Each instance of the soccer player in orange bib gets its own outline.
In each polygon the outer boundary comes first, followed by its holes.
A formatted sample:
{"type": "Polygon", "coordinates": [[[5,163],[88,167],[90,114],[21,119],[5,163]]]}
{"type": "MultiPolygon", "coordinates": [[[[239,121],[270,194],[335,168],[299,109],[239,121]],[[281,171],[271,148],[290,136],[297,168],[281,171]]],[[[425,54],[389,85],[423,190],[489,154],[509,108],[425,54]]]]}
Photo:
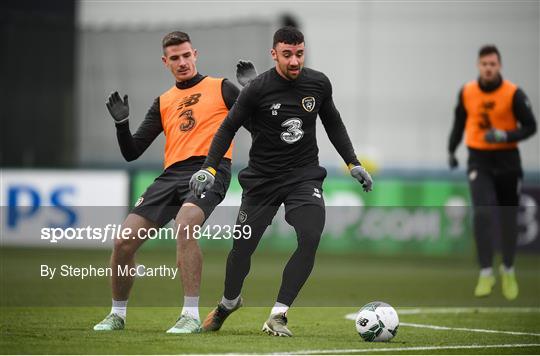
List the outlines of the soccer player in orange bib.
{"type": "MultiPolygon", "coordinates": [[[[175,79],[174,86],[154,100],[144,120],[133,136],[130,131],[128,120],[129,112],[128,95],[123,98],[116,92],[110,95],[106,105],[115,122],[118,142],[124,158],[128,161],[136,160],[162,131],[166,137],[164,156],[164,170],[140,197],[122,225],[123,229],[131,229],[130,239],[115,239],[111,258],[112,276],[112,310],[104,320],[94,326],[94,330],[119,330],[125,327],[127,302],[133,282],[133,277],[118,274],[118,266],[135,267],[134,256],[139,247],[145,242],[144,232],[151,228],[160,228],[174,218],[177,225],[177,265],[180,271],[184,293],[184,306],[176,324],[166,332],[181,334],[200,332],[200,321],[198,305],[202,265],[202,255],[196,239],[189,236],[194,226],[201,226],[216,207],[224,198],[230,182],[232,145],[228,149],[224,159],[216,169],[216,185],[204,195],[197,197],[189,191],[189,180],[206,159],[212,138],[236,100],[240,90],[226,79],[200,75],[196,69],[197,50],[193,48],[188,34],[177,31],[166,35],[162,42],[163,52],[162,61],[175,79]]],[[[249,75],[256,76],[255,70],[250,62],[239,62],[237,69],[237,77],[241,85],[247,84],[249,75]]]]}
{"type": "Polygon", "coordinates": [[[465,142],[469,151],[468,168],[468,175],[472,201],[474,209],[474,231],[480,268],[480,274],[474,293],[475,297],[485,297],[491,294],[495,279],[492,267],[493,261],[493,236],[501,233],[503,262],[500,268],[502,293],[506,299],[511,300],[517,298],[519,291],[514,272],[514,261],[518,231],[517,222],[522,172],[518,142],[527,138],[536,132],[536,122],[526,95],[517,85],[503,78],[500,73],[501,65],[501,57],[497,48],[491,44],[480,48],[478,62],[479,78],[464,85],[459,94],[454,123],[449,140],[449,164],[452,169],[459,165],[454,153],[465,131],[465,142]]]}

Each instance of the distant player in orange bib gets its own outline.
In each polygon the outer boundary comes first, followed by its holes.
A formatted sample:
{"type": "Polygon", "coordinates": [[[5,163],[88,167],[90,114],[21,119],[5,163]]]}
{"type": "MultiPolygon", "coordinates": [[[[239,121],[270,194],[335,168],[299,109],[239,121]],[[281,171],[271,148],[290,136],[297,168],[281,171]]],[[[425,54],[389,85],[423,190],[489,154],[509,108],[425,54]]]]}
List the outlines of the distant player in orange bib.
{"type": "Polygon", "coordinates": [[[519,291],[514,271],[514,261],[518,231],[517,222],[522,172],[518,143],[536,133],[536,122],[529,102],[524,92],[513,83],[502,78],[500,73],[501,57],[497,48],[491,44],[480,48],[478,62],[479,78],[464,85],[459,94],[454,123],[449,140],[449,165],[453,170],[458,164],[455,153],[465,131],[465,142],[469,150],[468,175],[474,212],[474,231],[480,268],[480,275],[474,293],[475,297],[484,297],[490,295],[495,284],[495,279],[492,267],[493,261],[493,237],[497,234],[501,234],[503,262],[500,268],[502,293],[509,301],[517,298],[519,291]]]}
{"type": "MultiPolygon", "coordinates": [[[[180,271],[184,293],[184,306],[176,324],[166,332],[179,334],[194,333],[201,331],[198,304],[202,265],[202,255],[196,239],[189,236],[194,226],[201,226],[216,207],[224,198],[230,182],[232,145],[228,149],[223,162],[215,169],[216,185],[203,196],[197,197],[189,191],[189,180],[206,159],[213,137],[239,94],[238,88],[226,79],[204,76],[198,73],[196,63],[198,55],[197,50],[193,48],[188,34],[178,31],[167,34],[162,41],[163,53],[162,60],[166,68],[170,70],[176,81],[174,86],[154,100],[144,120],[133,136],[130,131],[128,120],[129,112],[128,95],[123,98],[116,92],[110,95],[106,105],[115,122],[120,150],[127,161],[135,160],[145,151],[157,136],[163,132],[166,138],[164,154],[164,170],[140,197],[122,225],[124,229],[132,229],[130,239],[115,239],[111,258],[112,276],[112,308],[110,314],[102,321],[94,326],[94,330],[119,330],[125,327],[127,302],[133,282],[133,276],[118,275],[118,266],[135,267],[134,257],[137,250],[146,241],[144,232],[151,228],[160,228],[174,218],[177,226],[177,265],[180,271]]],[[[252,63],[240,61],[237,68],[237,78],[241,85],[246,85],[250,78],[257,75],[252,63]]]]}

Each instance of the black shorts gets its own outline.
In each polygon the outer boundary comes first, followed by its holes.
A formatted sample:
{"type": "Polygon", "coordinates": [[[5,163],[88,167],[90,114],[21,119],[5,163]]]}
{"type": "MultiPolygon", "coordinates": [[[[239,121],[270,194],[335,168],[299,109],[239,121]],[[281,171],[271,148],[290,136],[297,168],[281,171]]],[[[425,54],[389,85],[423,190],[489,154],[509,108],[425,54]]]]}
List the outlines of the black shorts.
{"type": "Polygon", "coordinates": [[[468,171],[477,170],[481,170],[494,175],[518,174],[521,178],[523,175],[519,149],[499,150],[481,150],[475,149],[468,147],[469,154],[468,161],[468,171]]]}
{"type": "Polygon", "coordinates": [[[223,159],[218,168],[214,185],[211,189],[198,198],[190,191],[189,182],[193,174],[200,169],[204,161],[204,157],[195,157],[190,159],[173,164],[163,171],[139,198],[131,212],[141,216],[155,223],[161,228],[171,220],[175,218],[182,204],[189,202],[194,204],[201,208],[205,215],[206,221],[214,209],[224,198],[229,186],[231,177],[231,160],[223,159]]]}
{"type": "Polygon", "coordinates": [[[316,166],[298,168],[289,173],[272,177],[265,176],[248,167],[240,172],[238,178],[243,190],[242,197],[242,201],[239,213],[237,223],[244,224],[262,226],[267,226],[271,224],[274,216],[282,203],[285,205],[285,217],[287,218],[288,213],[292,210],[300,206],[307,205],[316,205],[325,208],[322,185],[327,173],[323,167],[316,166]]]}

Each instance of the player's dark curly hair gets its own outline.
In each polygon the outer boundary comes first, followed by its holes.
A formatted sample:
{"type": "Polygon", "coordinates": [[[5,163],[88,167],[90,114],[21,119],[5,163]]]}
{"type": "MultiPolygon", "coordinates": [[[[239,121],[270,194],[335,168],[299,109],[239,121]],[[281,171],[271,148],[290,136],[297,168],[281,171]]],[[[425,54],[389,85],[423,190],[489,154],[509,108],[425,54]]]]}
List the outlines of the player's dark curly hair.
{"type": "Polygon", "coordinates": [[[297,28],[288,26],[278,29],[275,33],[273,39],[273,48],[275,48],[278,43],[282,43],[294,45],[299,44],[304,42],[304,35],[297,28]]]}
{"type": "Polygon", "coordinates": [[[164,36],[162,43],[163,51],[166,47],[170,46],[177,45],[187,42],[191,43],[190,37],[187,33],[179,31],[174,31],[164,36]]]}
{"type": "Polygon", "coordinates": [[[501,57],[500,53],[498,49],[495,45],[489,44],[490,45],[485,45],[481,47],[479,51],[478,58],[480,58],[484,56],[492,54],[496,54],[499,61],[500,63],[501,61],[501,57]]]}

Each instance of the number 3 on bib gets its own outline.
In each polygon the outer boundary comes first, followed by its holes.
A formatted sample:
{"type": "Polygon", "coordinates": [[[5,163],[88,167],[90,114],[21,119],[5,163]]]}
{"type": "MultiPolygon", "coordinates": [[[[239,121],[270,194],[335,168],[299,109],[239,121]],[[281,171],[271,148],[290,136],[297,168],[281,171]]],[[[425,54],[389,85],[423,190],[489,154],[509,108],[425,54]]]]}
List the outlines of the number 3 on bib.
{"type": "Polygon", "coordinates": [[[292,118],[288,119],[281,124],[282,127],[287,127],[287,131],[281,133],[281,139],[285,142],[289,144],[295,143],[300,140],[304,136],[304,132],[301,128],[303,123],[300,118],[292,118]]]}

